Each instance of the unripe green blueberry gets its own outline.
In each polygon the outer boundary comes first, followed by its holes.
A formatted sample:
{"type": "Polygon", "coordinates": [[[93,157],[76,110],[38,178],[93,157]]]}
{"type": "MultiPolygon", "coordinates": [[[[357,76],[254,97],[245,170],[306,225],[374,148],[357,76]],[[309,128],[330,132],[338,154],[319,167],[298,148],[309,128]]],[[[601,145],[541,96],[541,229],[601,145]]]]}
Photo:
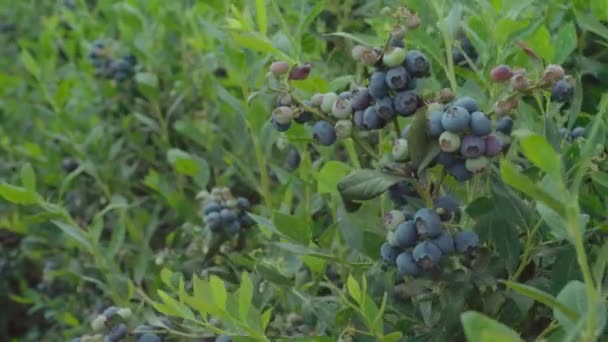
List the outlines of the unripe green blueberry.
{"type": "Polygon", "coordinates": [[[405,214],[402,211],[398,210],[391,210],[385,214],[383,220],[384,226],[388,231],[392,231],[396,229],[397,226],[406,220],[405,214]]]}
{"type": "Polygon", "coordinates": [[[349,120],[338,120],[334,126],[336,134],[336,137],[342,139],[346,138],[350,136],[352,132],[352,122],[349,120]]]}
{"type": "Polygon", "coordinates": [[[320,107],[322,103],[324,96],[323,94],[317,93],[313,95],[310,100],[311,104],[315,107],[320,107]]]}
{"type": "Polygon", "coordinates": [[[467,159],[465,163],[465,166],[467,170],[475,174],[482,173],[486,170],[489,164],[489,159],[483,156],[482,156],[472,159],[467,159]]]}
{"type": "Polygon", "coordinates": [[[351,101],[347,99],[343,98],[338,98],[334,103],[331,110],[332,116],[333,116],[338,119],[345,119],[349,118],[352,113],[351,101]]]}
{"type": "Polygon", "coordinates": [[[117,311],[117,314],[124,319],[128,319],[132,316],[132,312],[130,308],[122,308],[117,311]]]}
{"type": "Polygon", "coordinates": [[[459,135],[448,131],[444,131],[439,137],[439,141],[440,149],[445,152],[453,152],[457,151],[460,147],[461,139],[459,135]]]}
{"type": "Polygon", "coordinates": [[[273,110],[272,115],[273,118],[275,122],[281,125],[285,125],[290,123],[293,118],[293,112],[291,108],[286,106],[281,106],[273,110]]]}
{"type": "Polygon", "coordinates": [[[408,144],[406,139],[396,139],[393,144],[392,151],[392,156],[395,161],[405,161],[407,160],[409,156],[408,149],[408,144]]]}
{"type": "Polygon", "coordinates": [[[356,45],[352,48],[351,53],[351,55],[354,60],[357,61],[361,60],[362,57],[364,53],[368,48],[362,45],[356,45]]]}
{"type": "Polygon", "coordinates": [[[395,47],[384,53],[383,62],[386,66],[391,67],[395,67],[401,65],[405,59],[406,57],[406,52],[403,48],[395,47]]]}
{"type": "Polygon", "coordinates": [[[331,92],[323,95],[323,97],[320,108],[324,113],[331,113],[333,107],[335,103],[338,99],[338,95],[335,93],[331,92]]]}
{"type": "Polygon", "coordinates": [[[107,320],[107,318],[103,315],[98,315],[91,323],[92,329],[97,332],[100,331],[101,331],[105,328],[105,324],[107,320]]]}
{"type": "Polygon", "coordinates": [[[433,112],[443,112],[445,109],[445,105],[441,103],[437,102],[433,102],[427,105],[427,114],[433,112]]]}

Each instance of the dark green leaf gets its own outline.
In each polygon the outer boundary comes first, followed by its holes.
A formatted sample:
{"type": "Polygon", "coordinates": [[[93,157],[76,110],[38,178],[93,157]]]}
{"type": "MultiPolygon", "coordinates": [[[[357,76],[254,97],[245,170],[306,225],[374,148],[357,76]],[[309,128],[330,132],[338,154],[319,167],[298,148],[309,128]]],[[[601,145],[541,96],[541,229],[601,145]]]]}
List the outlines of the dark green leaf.
{"type": "Polygon", "coordinates": [[[342,179],[338,184],[338,190],[343,198],[347,200],[369,200],[378,196],[385,192],[390,186],[400,181],[402,179],[374,170],[368,170],[364,169],[354,171],[342,179]]]}
{"type": "Polygon", "coordinates": [[[516,332],[507,326],[480,313],[472,311],[467,311],[461,315],[461,319],[468,342],[508,342],[523,341],[516,332]]]}

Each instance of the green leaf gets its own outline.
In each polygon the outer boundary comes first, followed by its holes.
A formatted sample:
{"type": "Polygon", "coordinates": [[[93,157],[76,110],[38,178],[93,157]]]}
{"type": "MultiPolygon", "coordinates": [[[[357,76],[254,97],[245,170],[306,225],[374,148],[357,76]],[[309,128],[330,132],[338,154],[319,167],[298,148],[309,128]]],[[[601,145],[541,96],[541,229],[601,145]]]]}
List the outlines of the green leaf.
{"type": "MultiPolygon", "coordinates": [[[[557,296],[557,300],[562,304],[577,313],[582,320],[586,320],[588,311],[588,299],[586,293],[586,288],[583,282],[576,280],[572,280],[563,288],[557,296]]],[[[592,304],[597,309],[596,316],[597,321],[595,322],[596,332],[598,334],[602,332],[606,324],[606,303],[604,300],[600,300],[592,304]]],[[[580,323],[577,319],[572,319],[561,310],[554,308],[553,311],[553,316],[565,330],[575,329],[576,325],[580,323]]]]}
{"type": "Polygon", "coordinates": [[[390,186],[402,180],[401,179],[375,170],[361,169],[352,172],[341,180],[338,185],[338,190],[344,200],[369,200],[378,196],[385,192],[390,186]]]}
{"type": "Polygon", "coordinates": [[[20,59],[22,63],[28,72],[37,79],[39,80],[41,76],[41,73],[40,68],[38,64],[34,59],[27,49],[21,49],[20,59]]]}
{"type": "Polygon", "coordinates": [[[140,72],[135,75],[135,80],[139,86],[139,89],[148,97],[152,99],[157,99],[159,94],[158,85],[158,78],[156,74],[149,72],[140,72]]]}
{"type": "Polygon", "coordinates": [[[400,332],[394,332],[384,336],[382,341],[385,342],[397,342],[402,340],[403,334],[400,332]]]}
{"type": "Polygon", "coordinates": [[[343,162],[337,161],[332,160],[325,163],[319,172],[314,174],[314,176],[317,181],[317,192],[321,194],[326,193],[332,193],[337,190],[337,187],[341,179],[345,177],[351,171],[351,167],[343,162]]]}
{"type": "Polygon", "coordinates": [[[608,41],[608,27],[604,26],[593,14],[587,13],[580,11],[576,11],[577,24],[584,30],[592,32],[602,37],[608,41]]]}
{"type": "Polygon", "coordinates": [[[258,29],[263,36],[266,36],[267,32],[267,18],[266,5],[265,0],[257,0],[255,1],[256,7],[256,13],[258,29]]]}
{"type": "Polygon", "coordinates": [[[544,26],[540,26],[531,37],[526,40],[526,43],[536,52],[538,56],[542,58],[546,61],[550,61],[553,60],[554,52],[554,48],[551,39],[551,35],[548,29],[544,26]]]}
{"type": "Polygon", "coordinates": [[[362,296],[361,289],[356,279],[351,275],[350,274],[347,280],[347,286],[349,293],[354,300],[359,304],[361,304],[362,300],[362,296]]]}
{"type": "Polygon", "coordinates": [[[75,240],[83,247],[90,252],[92,250],[92,246],[84,232],[78,227],[73,226],[70,224],[61,221],[55,220],[50,221],[57,226],[61,230],[66,234],[75,240]]]}
{"type": "Polygon", "coordinates": [[[293,241],[304,245],[308,245],[312,237],[312,233],[309,227],[304,219],[295,216],[284,214],[280,212],[274,212],[273,216],[273,220],[274,226],[282,235],[293,241]]]}
{"type": "Polygon", "coordinates": [[[6,200],[12,203],[17,204],[34,204],[38,202],[38,199],[35,193],[33,193],[22,187],[15,186],[5,183],[0,183],[0,195],[6,200]]]}
{"type": "Polygon", "coordinates": [[[570,54],[576,49],[577,43],[577,37],[575,25],[571,22],[569,22],[562,26],[558,32],[553,43],[555,50],[555,54],[553,58],[552,62],[556,64],[560,64],[564,63],[570,54]]]}
{"type": "Polygon", "coordinates": [[[533,287],[509,281],[506,281],[505,283],[507,287],[521,294],[537,301],[550,307],[555,310],[559,310],[563,314],[569,319],[574,321],[579,319],[578,313],[573,310],[569,307],[558,301],[556,298],[549,294],[533,287]]]}
{"type": "Polygon", "coordinates": [[[357,36],[353,34],[345,32],[333,32],[335,33],[330,33],[323,35],[326,36],[336,36],[345,38],[363,45],[369,47],[371,47],[376,46],[376,42],[371,39],[367,37],[357,36]]]}
{"type": "Polygon", "coordinates": [[[514,135],[520,137],[520,144],[522,151],[531,162],[545,172],[554,175],[559,176],[561,168],[561,162],[559,156],[543,136],[527,131],[520,130],[513,133],[514,135]]]}
{"type": "Polygon", "coordinates": [[[286,61],[292,64],[296,62],[290,57],[286,54],[277,48],[273,46],[271,42],[265,37],[260,36],[259,34],[251,33],[247,34],[243,33],[233,33],[232,36],[234,41],[239,44],[254,51],[262,52],[270,54],[274,54],[276,57],[286,61]]]}
{"type": "Polygon", "coordinates": [[[349,213],[343,206],[339,206],[337,210],[337,217],[338,227],[346,243],[349,247],[358,251],[371,258],[377,258],[381,246],[385,239],[382,229],[378,223],[378,213],[379,209],[376,203],[372,202],[367,202],[362,205],[361,209],[354,213],[349,213]]]}
{"type": "Polygon", "coordinates": [[[22,185],[26,188],[25,189],[31,193],[36,193],[36,176],[34,171],[30,163],[25,163],[22,167],[20,171],[20,176],[22,185]]]}
{"type": "Polygon", "coordinates": [[[418,168],[418,172],[422,172],[439,152],[438,140],[427,135],[427,119],[425,111],[418,111],[415,115],[411,124],[407,138],[408,144],[408,149],[411,161],[414,166],[418,168]]]}
{"type": "Polygon", "coordinates": [[[243,272],[241,278],[239,293],[239,310],[240,316],[242,320],[246,320],[251,304],[253,296],[253,285],[249,276],[248,272],[243,272]]]}
{"type": "Polygon", "coordinates": [[[522,341],[519,335],[509,327],[482,314],[474,311],[466,311],[461,316],[461,321],[463,325],[467,341],[474,342],[501,342],[522,341]]]}
{"type": "Polygon", "coordinates": [[[215,304],[221,309],[225,309],[226,305],[227,295],[224,282],[218,277],[214,275],[211,275],[209,281],[210,287],[212,292],[215,304]]]}
{"type": "MultiPolygon", "coordinates": [[[[157,290],[158,295],[160,296],[165,305],[160,307],[167,311],[166,313],[174,316],[186,319],[193,320],[195,319],[193,312],[186,305],[179,302],[171,297],[165,292],[161,290],[157,290]]],[[[155,303],[155,307],[160,308],[156,304],[160,303],[155,303]]]]}
{"type": "Polygon", "coordinates": [[[264,263],[258,263],[255,267],[256,272],[260,274],[264,279],[280,286],[293,286],[293,283],[291,279],[282,274],[272,266],[268,264],[264,263]]]}

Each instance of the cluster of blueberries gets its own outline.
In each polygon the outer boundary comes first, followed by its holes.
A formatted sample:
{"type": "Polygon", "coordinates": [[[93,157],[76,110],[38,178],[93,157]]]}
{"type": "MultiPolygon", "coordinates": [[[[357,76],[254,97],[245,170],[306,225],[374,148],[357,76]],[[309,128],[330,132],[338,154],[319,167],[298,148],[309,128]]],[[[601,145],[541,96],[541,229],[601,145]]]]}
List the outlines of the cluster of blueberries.
{"type": "Polygon", "coordinates": [[[435,199],[433,208],[422,208],[413,215],[399,210],[392,210],[384,216],[384,225],[387,230],[387,241],[381,247],[380,253],[383,260],[390,265],[397,267],[399,276],[420,276],[423,272],[437,268],[443,256],[456,252],[466,255],[472,253],[480,244],[478,235],[471,231],[462,231],[452,235],[444,227],[441,221],[457,221],[460,217],[460,210],[458,202],[452,196],[443,196],[435,199]]]}
{"type": "MultiPolygon", "coordinates": [[[[457,99],[446,105],[435,103],[429,105],[427,113],[427,134],[438,139],[440,151],[435,161],[444,166],[449,174],[459,181],[469,180],[474,174],[483,172],[489,164],[491,158],[500,154],[507,142],[513,126],[513,120],[507,116],[503,116],[496,121],[496,133],[492,133],[492,121],[486,114],[480,111],[476,101],[470,97],[466,96],[457,99]]],[[[398,157],[398,151],[399,141],[406,142],[409,127],[405,127],[401,134],[401,137],[393,147],[393,156],[398,157]]]]}
{"type": "Polygon", "coordinates": [[[569,131],[569,129],[564,127],[560,128],[560,134],[562,138],[562,139],[566,139],[567,141],[571,141],[576,140],[576,139],[585,137],[586,131],[584,127],[578,126],[569,131]]]}
{"type": "Polygon", "coordinates": [[[247,213],[251,206],[249,199],[242,197],[234,198],[229,188],[223,188],[215,187],[210,193],[206,192],[201,195],[203,198],[203,205],[202,212],[206,226],[212,233],[224,233],[230,236],[235,234],[242,230],[252,227],[255,223],[247,213]]]}
{"type": "Polygon", "coordinates": [[[137,64],[137,59],[134,55],[130,54],[121,57],[117,59],[115,59],[109,56],[104,42],[100,40],[96,40],[92,45],[87,55],[96,70],[96,75],[108,79],[112,79],[120,82],[132,78],[135,73],[135,68],[137,64]]]}
{"type": "MultiPolygon", "coordinates": [[[[117,323],[121,320],[128,319],[131,315],[131,310],[127,308],[119,308],[115,306],[111,306],[107,308],[92,321],[91,325],[94,331],[99,332],[105,331],[105,334],[101,333],[94,335],[86,335],[72,339],[72,342],[97,342],[101,341],[106,342],[116,342],[125,341],[129,333],[129,329],[125,323],[117,323]]],[[[146,333],[138,334],[136,341],[139,342],[161,342],[162,340],[159,336],[153,333],[147,332],[146,333]]]]}
{"type": "MultiPolygon", "coordinates": [[[[353,57],[357,60],[376,67],[370,76],[367,87],[359,87],[337,94],[332,92],[324,94],[315,94],[297,108],[290,94],[282,94],[277,97],[276,106],[272,113],[271,122],[277,130],[283,132],[290,128],[292,121],[301,124],[313,121],[315,117],[315,112],[326,119],[314,121],[313,126],[313,136],[316,142],[325,146],[333,145],[337,139],[350,136],[354,125],[363,130],[381,129],[398,116],[412,116],[423,104],[422,99],[415,91],[417,79],[427,77],[430,72],[429,60],[423,53],[417,50],[407,51],[398,44],[392,44],[386,52],[357,45],[353,50],[353,57]]],[[[288,66],[275,61],[271,66],[271,72],[276,75],[288,73],[288,66]]]]}

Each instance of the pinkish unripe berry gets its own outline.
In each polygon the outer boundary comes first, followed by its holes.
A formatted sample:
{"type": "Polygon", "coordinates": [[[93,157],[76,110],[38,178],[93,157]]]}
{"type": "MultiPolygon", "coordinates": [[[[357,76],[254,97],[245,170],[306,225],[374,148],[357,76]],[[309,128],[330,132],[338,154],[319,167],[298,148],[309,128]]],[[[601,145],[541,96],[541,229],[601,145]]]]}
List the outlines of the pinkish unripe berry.
{"type": "Polygon", "coordinates": [[[312,66],[310,63],[306,63],[302,65],[297,65],[292,68],[289,73],[289,79],[292,80],[305,80],[309,75],[311,71],[312,66]]]}
{"type": "Polygon", "coordinates": [[[531,83],[527,76],[524,74],[516,74],[511,78],[510,83],[511,86],[514,91],[523,91],[530,87],[531,83]]]}
{"type": "Polygon", "coordinates": [[[504,65],[499,65],[492,69],[490,73],[491,79],[493,82],[502,83],[510,80],[513,75],[513,72],[509,66],[502,64],[504,65]]]}
{"type": "Polygon", "coordinates": [[[289,70],[289,65],[287,62],[283,61],[276,61],[278,62],[273,62],[270,67],[270,71],[271,71],[273,75],[278,76],[286,75],[289,70]]]}
{"type": "Polygon", "coordinates": [[[542,79],[543,84],[552,85],[563,78],[564,78],[565,74],[565,72],[563,68],[559,65],[551,64],[546,67],[543,74],[542,79]]]}

